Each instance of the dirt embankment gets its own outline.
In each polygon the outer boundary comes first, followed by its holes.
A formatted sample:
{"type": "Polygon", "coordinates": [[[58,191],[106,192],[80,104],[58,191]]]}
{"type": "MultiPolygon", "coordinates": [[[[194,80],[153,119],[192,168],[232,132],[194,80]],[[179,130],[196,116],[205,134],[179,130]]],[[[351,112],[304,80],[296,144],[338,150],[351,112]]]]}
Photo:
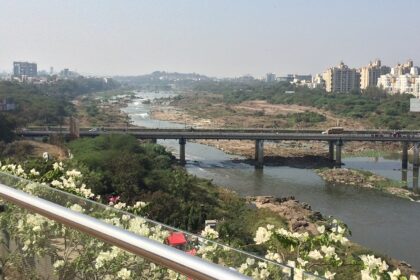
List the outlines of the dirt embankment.
{"type": "Polygon", "coordinates": [[[46,152],[53,158],[60,161],[66,159],[68,155],[67,149],[66,148],[51,144],[30,140],[18,140],[20,141],[15,141],[11,143],[4,145],[4,147],[0,147],[0,153],[5,157],[10,157],[12,156],[17,158],[38,157],[42,157],[44,152],[46,152]]]}
{"type": "MultiPolygon", "coordinates": [[[[285,128],[274,124],[279,124],[285,120],[281,117],[291,113],[308,112],[308,111],[322,114],[326,116],[327,121],[316,124],[310,128],[317,129],[324,129],[339,124],[348,129],[361,129],[366,128],[364,123],[338,117],[329,112],[310,107],[295,105],[269,104],[265,101],[247,101],[237,105],[228,105],[219,103],[215,103],[210,105],[201,99],[193,99],[185,98],[182,102],[178,101],[171,103],[174,105],[166,105],[156,104],[153,109],[151,114],[153,118],[161,120],[171,121],[183,124],[189,127],[200,128],[260,128],[264,127],[277,128],[285,128]],[[263,115],[252,113],[254,112],[264,112],[263,115]],[[187,106],[188,101],[192,102],[187,106]]],[[[266,158],[275,157],[294,157],[315,156],[326,157],[328,154],[328,143],[324,142],[310,141],[279,141],[278,143],[272,142],[266,142],[264,145],[264,154],[266,158]]],[[[200,140],[199,143],[215,147],[230,154],[246,156],[248,158],[253,158],[255,151],[255,143],[252,141],[222,140],[200,140]]],[[[343,152],[346,154],[362,154],[374,150],[378,151],[400,150],[399,144],[389,144],[366,142],[368,143],[352,142],[345,143],[343,152]]],[[[290,127],[296,129],[304,129],[309,127],[299,127],[290,127]]]]}

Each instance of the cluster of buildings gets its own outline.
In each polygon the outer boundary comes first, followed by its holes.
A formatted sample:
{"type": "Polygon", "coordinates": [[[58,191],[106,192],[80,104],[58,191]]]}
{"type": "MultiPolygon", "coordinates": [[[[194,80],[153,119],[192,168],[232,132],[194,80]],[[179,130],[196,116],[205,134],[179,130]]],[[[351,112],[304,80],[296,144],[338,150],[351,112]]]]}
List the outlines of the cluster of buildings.
{"type": "Polygon", "coordinates": [[[394,67],[382,65],[381,61],[378,59],[361,68],[351,68],[342,62],[335,66],[328,69],[321,74],[317,74],[313,76],[309,75],[304,75],[290,74],[284,77],[278,77],[273,73],[267,73],[265,77],[265,82],[285,81],[294,84],[311,88],[322,88],[331,93],[347,93],[353,91],[363,90],[369,87],[376,87],[384,89],[391,94],[406,93],[415,95],[418,98],[420,98],[420,83],[419,68],[414,66],[413,61],[409,60],[404,64],[398,64],[394,67]]]}
{"type": "Polygon", "coordinates": [[[412,94],[419,98],[420,96],[420,85],[419,68],[414,66],[412,60],[407,61],[405,64],[398,64],[393,68],[382,65],[380,60],[376,60],[359,69],[349,67],[342,62],[337,66],[327,69],[324,73],[316,75],[312,81],[312,87],[320,87],[325,88],[327,92],[337,93],[338,92],[346,93],[355,90],[363,90],[369,87],[376,87],[381,88],[391,94],[404,93],[412,94]]]}
{"type": "Polygon", "coordinates": [[[275,73],[267,73],[265,77],[265,81],[268,82],[289,82],[295,84],[304,85],[308,85],[311,83],[312,79],[312,75],[308,74],[309,75],[292,74],[288,74],[285,76],[281,76],[277,77],[275,73]]]}
{"type": "Polygon", "coordinates": [[[12,74],[5,74],[1,75],[0,79],[9,80],[13,80],[21,82],[40,83],[44,83],[59,79],[68,79],[73,78],[81,76],[75,72],[68,70],[70,69],[65,69],[56,74],[52,66],[48,74],[46,71],[38,71],[37,63],[18,61],[14,61],[13,64],[13,70],[12,74]]]}

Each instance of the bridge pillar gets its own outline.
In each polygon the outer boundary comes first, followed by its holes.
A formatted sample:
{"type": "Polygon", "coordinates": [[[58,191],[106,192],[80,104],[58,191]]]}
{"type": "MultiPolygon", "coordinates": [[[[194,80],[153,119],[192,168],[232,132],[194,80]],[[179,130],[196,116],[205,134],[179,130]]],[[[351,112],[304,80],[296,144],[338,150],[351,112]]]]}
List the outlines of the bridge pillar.
{"type": "Polygon", "coordinates": [[[336,141],[336,152],[335,165],[339,167],[341,167],[342,163],[341,157],[341,153],[343,144],[343,142],[340,138],[340,140],[336,141]]]}
{"type": "Polygon", "coordinates": [[[153,139],[152,139],[149,141],[153,144],[157,144],[157,139],[155,138],[153,139]]]}
{"type": "Polygon", "coordinates": [[[329,145],[329,159],[330,161],[334,161],[334,142],[332,141],[328,141],[329,145]]]}
{"type": "Polygon", "coordinates": [[[415,167],[419,167],[419,147],[420,143],[414,143],[413,152],[413,166],[415,167]]]}
{"type": "Polygon", "coordinates": [[[264,154],[264,140],[256,140],[255,143],[255,159],[256,163],[255,167],[258,169],[262,169],[263,168],[264,154]]]}
{"type": "Polygon", "coordinates": [[[402,169],[407,169],[408,165],[408,142],[402,142],[402,169]]]}
{"type": "Polygon", "coordinates": [[[413,187],[412,185],[413,190],[415,193],[419,193],[419,167],[413,167],[413,187]]]}
{"type": "Polygon", "coordinates": [[[179,151],[180,163],[181,165],[185,165],[186,163],[185,155],[185,151],[186,139],[184,138],[180,138],[179,141],[180,147],[179,151]]]}

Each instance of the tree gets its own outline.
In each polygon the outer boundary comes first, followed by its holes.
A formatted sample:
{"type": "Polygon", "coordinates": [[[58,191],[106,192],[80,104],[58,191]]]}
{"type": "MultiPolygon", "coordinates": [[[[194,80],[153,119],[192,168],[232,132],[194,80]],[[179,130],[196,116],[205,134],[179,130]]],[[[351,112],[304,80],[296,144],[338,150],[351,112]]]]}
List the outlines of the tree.
{"type": "Polygon", "coordinates": [[[9,142],[13,140],[14,136],[15,123],[5,116],[6,115],[0,114],[0,141],[2,141],[9,142]]]}

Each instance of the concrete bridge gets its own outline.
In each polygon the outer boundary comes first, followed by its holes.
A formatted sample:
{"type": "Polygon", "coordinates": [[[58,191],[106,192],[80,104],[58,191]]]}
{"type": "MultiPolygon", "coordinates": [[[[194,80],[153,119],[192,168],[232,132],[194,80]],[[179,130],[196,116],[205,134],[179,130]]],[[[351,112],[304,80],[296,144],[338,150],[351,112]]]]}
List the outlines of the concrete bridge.
{"type": "MultiPolygon", "coordinates": [[[[341,158],[342,148],[345,142],[353,141],[368,142],[398,142],[402,143],[402,168],[406,169],[408,165],[408,148],[409,144],[413,144],[413,163],[415,167],[420,165],[419,157],[420,131],[403,131],[397,136],[391,131],[379,131],[375,130],[363,131],[347,131],[342,134],[322,134],[321,131],[307,130],[259,130],[247,129],[243,130],[225,129],[160,129],[144,129],[136,128],[132,129],[110,128],[96,129],[81,129],[78,133],[78,137],[95,137],[100,135],[104,135],[118,133],[130,134],[139,139],[149,139],[155,142],[159,139],[174,139],[179,140],[180,148],[180,162],[185,164],[185,146],[188,140],[206,139],[225,140],[250,140],[255,141],[255,159],[257,168],[262,168],[264,163],[264,141],[280,141],[284,140],[305,141],[323,141],[328,143],[329,149],[329,159],[335,162],[337,166],[341,166],[342,162],[341,158]]],[[[41,137],[53,135],[58,133],[71,134],[67,130],[59,132],[53,129],[44,130],[38,129],[26,129],[18,131],[17,134],[26,137],[41,137]]]]}

